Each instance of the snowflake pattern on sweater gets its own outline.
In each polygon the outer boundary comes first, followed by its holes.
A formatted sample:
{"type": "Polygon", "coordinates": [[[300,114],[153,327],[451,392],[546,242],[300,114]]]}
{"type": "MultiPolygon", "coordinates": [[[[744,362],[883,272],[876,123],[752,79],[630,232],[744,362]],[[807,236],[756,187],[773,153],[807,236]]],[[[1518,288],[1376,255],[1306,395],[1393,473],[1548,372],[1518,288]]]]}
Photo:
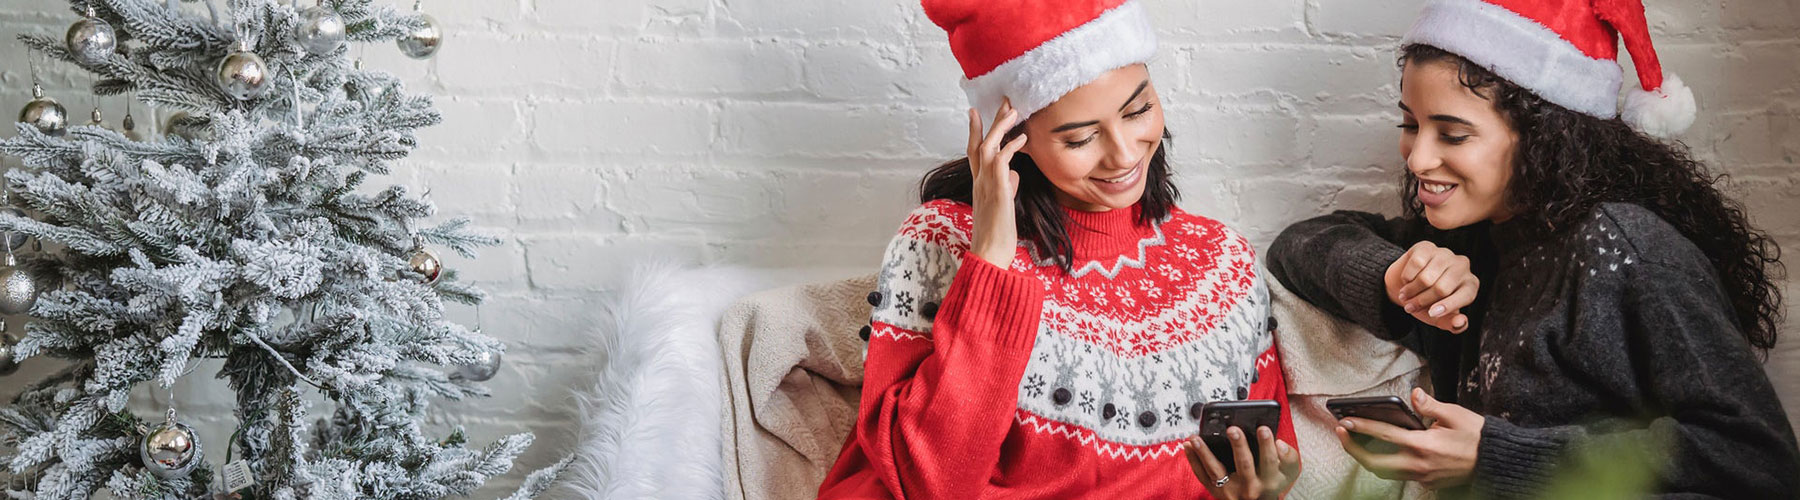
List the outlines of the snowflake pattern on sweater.
{"type": "MultiPolygon", "coordinates": [[[[1247,399],[1261,368],[1273,362],[1268,292],[1248,241],[1221,223],[1175,209],[1165,220],[1130,237],[1115,234],[1103,248],[1080,247],[1067,275],[1052,260],[1032,254],[1023,243],[1010,269],[1040,278],[1046,298],[1030,359],[1018,385],[1018,425],[1038,433],[1075,441],[1116,459],[1139,460],[1180,454],[1180,440],[1196,433],[1201,403],[1247,399]]],[[[931,342],[933,315],[969,247],[973,218],[969,205],[935,200],[913,211],[889,245],[872,300],[873,341],[931,342]]]]}

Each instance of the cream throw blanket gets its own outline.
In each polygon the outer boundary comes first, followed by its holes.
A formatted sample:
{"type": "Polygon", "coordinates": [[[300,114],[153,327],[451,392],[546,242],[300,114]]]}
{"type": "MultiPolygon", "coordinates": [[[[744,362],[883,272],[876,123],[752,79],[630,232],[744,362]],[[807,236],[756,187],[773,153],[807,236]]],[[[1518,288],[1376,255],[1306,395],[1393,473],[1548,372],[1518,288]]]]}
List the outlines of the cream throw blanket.
{"type": "MultiPolygon", "coordinates": [[[[724,353],[727,398],[722,422],[726,498],[760,500],[811,498],[836,458],[855,420],[862,376],[863,341],[857,335],[870,316],[865,297],[875,287],[874,275],[839,281],[786,287],[747,296],[728,309],[721,320],[720,343],[724,353]]],[[[1363,330],[1300,301],[1274,280],[1269,280],[1273,309],[1279,325],[1277,343],[1283,360],[1304,468],[1288,499],[1411,499],[1426,496],[1421,486],[1382,480],[1360,468],[1339,446],[1331,431],[1334,420],[1324,408],[1325,400],[1340,396],[1402,395],[1424,379],[1419,359],[1396,345],[1376,339],[1363,330]]]]}

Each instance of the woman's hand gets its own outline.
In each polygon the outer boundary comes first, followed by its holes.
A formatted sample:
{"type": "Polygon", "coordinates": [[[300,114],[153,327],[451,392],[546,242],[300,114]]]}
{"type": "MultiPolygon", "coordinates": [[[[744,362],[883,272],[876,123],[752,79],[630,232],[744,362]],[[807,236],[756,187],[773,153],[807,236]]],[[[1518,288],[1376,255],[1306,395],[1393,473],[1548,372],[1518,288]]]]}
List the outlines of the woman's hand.
{"type": "Polygon", "coordinates": [[[972,108],[969,113],[970,127],[967,155],[973,179],[972,191],[973,223],[971,252],[1000,268],[1010,268],[1017,251],[1018,239],[1015,218],[1015,198],[1019,183],[1019,174],[1010,169],[1011,158],[1027,143],[1024,134],[1002,144],[1006,132],[1014,126],[1018,119],[1018,114],[1007,99],[999,109],[992,128],[983,134],[979,113],[972,108]]]}
{"type": "Polygon", "coordinates": [[[1258,427],[1258,445],[1261,451],[1259,459],[1253,459],[1246,436],[1239,427],[1231,427],[1225,432],[1233,450],[1237,470],[1228,476],[1223,465],[1199,436],[1191,437],[1183,444],[1189,464],[1196,476],[1214,499],[1222,500],[1274,499],[1287,490],[1297,477],[1299,470],[1298,451],[1286,443],[1276,440],[1269,427],[1258,427]]]}
{"type": "Polygon", "coordinates": [[[1384,277],[1385,287],[1390,300],[1418,320],[1434,327],[1454,333],[1461,333],[1469,327],[1469,318],[1459,310],[1475,301],[1481,282],[1470,270],[1470,260],[1427,241],[1420,241],[1388,267],[1384,277]]]}
{"type": "Polygon", "coordinates": [[[1384,422],[1353,417],[1344,418],[1335,432],[1345,450],[1364,467],[1383,479],[1416,481],[1433,490],[1467,483],[1473,472],[1485,418],[1458,405],[1440,402],[1415,387],[1412,396],[1414,407],[1421,416],[1435,420],[1429,429],[1418,431],[1407,430],[1384,422]],[[1350,437],[1351,430],[1388,442],[1399,449],[1393,453],[1372,453],[1350,437]]]}

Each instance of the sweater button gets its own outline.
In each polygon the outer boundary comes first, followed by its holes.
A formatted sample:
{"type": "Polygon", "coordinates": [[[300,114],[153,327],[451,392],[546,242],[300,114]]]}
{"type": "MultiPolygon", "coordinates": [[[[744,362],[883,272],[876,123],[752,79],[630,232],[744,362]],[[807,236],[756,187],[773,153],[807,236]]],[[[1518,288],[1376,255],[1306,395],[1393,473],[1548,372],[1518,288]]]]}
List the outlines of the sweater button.
{"type": "Polygon", "coordinates": [[[1237,389],[1237,400],[1243,400],[1247,399],[1248,395],[1248,387],[1241,387],[1237,389]]]}
{"type": "Polygon", "coordinates": [[[1111,403],[1108,403],[1103,406],[1102,413],[1103,420],[1112,420],[1117,414],[1117,410],[1115,405],[1111,403]]]}
{"type": "Polygon", "coordinates": [[[1267,319],[1268,329],[1272,332],[1276,331],[1278,327],[1278,320],[1273,316],[1269,316],[1267,319]]]}
{"type": "Polygon", "coordinates": [[[878,291],[871,291],[866,297],[867,302],[872,306],[878,306],[882,299],[882,294],[878,291]]]}
{"type": "Polygon", "coordinates": [[[1140,426],[1146,428],[1152,427],[1156,422],[1157,418],[1153,411],[1143,411],[1137,417],[1137,421],[1140,426]]]}
{"type": "Polygon", "coordinates": [[[1056,405],[1060,406],[1068,404],[1072,400],[1072,395],[1069,389],[1065,388],[1057,388],[1052,394],[1052,400],[1056,405]]]}
{"type": "Polygon", "coordinates": [[[864,342],[869,341],[871,336],[872,330],[869,325],[863,325],[859,331],[859,336],[864,342]]]}
{"type": "Polygon", "coordinates": [[[938,303],[934,302],[925,302],[921,308],[921,312],[926,319],[934,319],[939,307],[938,303]]]}
{"type": "Polygon", "coordinates": [[[1203,402],[1195,402],[1190,407],[1189,415],[1192,419],[1198,421],[1201,417],[1204,404],[1203,402]]]}

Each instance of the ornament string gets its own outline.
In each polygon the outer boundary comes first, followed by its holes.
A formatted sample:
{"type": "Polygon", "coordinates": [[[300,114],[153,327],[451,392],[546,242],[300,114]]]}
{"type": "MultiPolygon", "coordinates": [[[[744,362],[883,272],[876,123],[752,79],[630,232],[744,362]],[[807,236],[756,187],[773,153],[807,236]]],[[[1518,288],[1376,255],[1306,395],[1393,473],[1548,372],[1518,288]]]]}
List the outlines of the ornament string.
{"type": "Polygon", "coordinates": [[[308,378],[287,361],[281,353],[268,344],[255,333],[245,333],[249,338],[260,347],[269,353],[278,363],[289,371],[297,379],[323,391],[328,389],[308,378]]]}

